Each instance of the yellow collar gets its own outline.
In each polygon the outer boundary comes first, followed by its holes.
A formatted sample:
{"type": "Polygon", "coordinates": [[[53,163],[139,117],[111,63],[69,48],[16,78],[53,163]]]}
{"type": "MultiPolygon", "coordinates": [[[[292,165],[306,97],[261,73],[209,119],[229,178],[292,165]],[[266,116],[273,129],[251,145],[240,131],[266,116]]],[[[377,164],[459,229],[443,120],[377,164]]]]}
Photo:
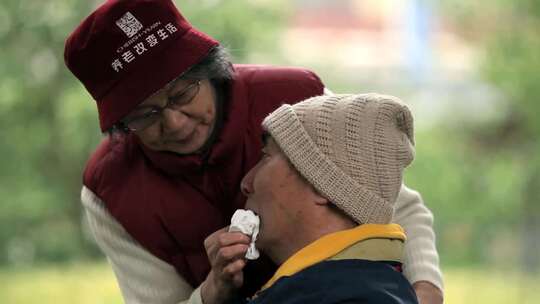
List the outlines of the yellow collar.
{"type": "Polygon", "coordinates": [[[401,226],[394,224],[381,225],[375,224],[364,224],[352,229],[337,232],[326,235],[317,240],[298,251],[283,263],[277,270],[272,278],[262,287],[261,291],[266,289],[273,285],[279,278],[286,276],[290,276],[310,266],[335,256],[349,247],[357,243],[370,239],[396,239],[402,242],[406,239],[404,231],[401,226]]]}

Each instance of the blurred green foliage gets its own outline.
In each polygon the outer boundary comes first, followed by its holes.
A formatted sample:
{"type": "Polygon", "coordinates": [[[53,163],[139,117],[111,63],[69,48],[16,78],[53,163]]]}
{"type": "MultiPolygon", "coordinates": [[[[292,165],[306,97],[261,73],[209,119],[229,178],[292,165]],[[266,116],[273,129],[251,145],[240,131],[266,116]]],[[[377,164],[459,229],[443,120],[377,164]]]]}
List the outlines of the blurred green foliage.
{"type": "Polygon", "coordinates": [[[462,152],[461,163],[455,163],[458,169],[441,171],[442,178],[452,171],[470,172],[458,176],[461,186],[447,194],[457,200],[451,204],[461,206],[455,209],[462,213],[450,222],[445,222],[452,211],[450,206],[444,207],[440,200],[444,192],[433,193],[437,198],[436,210],[441,229],[441,253],[448,259],[456,258],[455,251],[467,251],[464,261],[495,262],[502,267],[513,267],[518,261],[525,271],[540,271],[540,205],[537,201],[540,197],[540,120],[536,117],[540,111],[540,105],[535,98],[540,92],[538,81],[540,74],[540,2],[533,0],[499,0],[487,2],[478,2],[459,0],[446,0],[441,7],[451,19],[456,30],[471,43],[482,50],[481,72],[485,79],[493,84],[500,92],[504,101],[496,118],[488,122],[461,125],[449,134],[455,134],[452,145],[445,148],[462,152]],[[450,242],[454,234],[463,239],[472,232],[469,241],[450,242]],[[461,228],[452,233],[461,223],[461,228]]]}
{"type": "Polygon", "coordinates": [[[98,142],[100,134],[90,131],[96,127],[95,111],[87,97],[63,67],[63,42],[69,29],[82,18],[81,13],[90,9],[87,1],[10,1],[0,2],[0,42],[1,47],[0,88],[0,132],[2,161],[0,171],[0,196],[2,200],[0,207],[0,263],[22,264],[31,262],[36,258],[54,261],[61,261],[74,257],[98,252],[83,240],[80,222],[80,210],[77,200],[81,180],[80,174],[89,150],[98,142]]]}

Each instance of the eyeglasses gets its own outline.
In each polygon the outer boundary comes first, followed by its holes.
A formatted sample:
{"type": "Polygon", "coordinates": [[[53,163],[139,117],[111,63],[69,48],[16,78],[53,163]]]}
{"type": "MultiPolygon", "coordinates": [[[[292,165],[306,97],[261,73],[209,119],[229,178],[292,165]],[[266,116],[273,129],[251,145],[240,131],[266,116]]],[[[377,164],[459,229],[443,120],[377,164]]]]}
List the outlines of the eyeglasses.
{"type": "Polygon", "coordinates": [[[201,81],[199,80],[190,84],[177,94],[169,98],[166,105],[162,107],[158,106],[153,106],[147,111],[121,121],[121,125],[123,129],[131,131],[140,131],[152,125],[160,119],[163,111],[167,108],[177,111],[180,111],[182,106],[189,104],[198,93],[200,88],[201,81]]]}

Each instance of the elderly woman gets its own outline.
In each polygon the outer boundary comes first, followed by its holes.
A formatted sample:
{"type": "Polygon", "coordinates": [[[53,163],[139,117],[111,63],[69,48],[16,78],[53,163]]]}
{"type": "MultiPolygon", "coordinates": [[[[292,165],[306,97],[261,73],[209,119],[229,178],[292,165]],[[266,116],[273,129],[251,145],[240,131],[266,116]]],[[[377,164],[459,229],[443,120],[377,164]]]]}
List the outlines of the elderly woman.
{"type": "MultiPolygon", "coordinates": [[[[82,201],[92,231],[100,247],[109,259],[127,303],[201,303],[200,286],[211,269],[203,242],[209,234],[227,225],[233,212],[244,207],[245,198],[239,187],[242,178],[256,163],[261,155],[261,120],[283,103],[293,104],[310,97],[323,94],[326,88],[316,74],[305,69],[254,65],[232,65],[218,42],[189,25],[170,0],[109,0],[99,7],[79,25],[67,39],[65,47],[65,62],[73,74],[80,80],[97,103],[101,130],[109,134],[90,157],[83,176],[82,201]]],[[[426,292],[427,296],[439,296],[442,284],[432,226],[432,216],[417,193],[403,186],[398,197],[395,220],[407,230],[409,238],[405,256],[407,265],[405,275],[419,294],[426,292]]],[[[246,266],[243,293],[249,294],[258,289],[272,273],[275,268],[267,259],[246,266]]]]}

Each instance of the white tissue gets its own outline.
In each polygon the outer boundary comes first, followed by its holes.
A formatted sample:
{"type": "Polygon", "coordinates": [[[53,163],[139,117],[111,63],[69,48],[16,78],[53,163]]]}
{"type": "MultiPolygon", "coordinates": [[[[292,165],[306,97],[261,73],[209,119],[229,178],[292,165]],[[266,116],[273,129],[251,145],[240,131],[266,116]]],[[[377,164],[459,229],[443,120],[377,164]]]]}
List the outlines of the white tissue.
{"type": "Polygon", "coordinates": [[[231,219],[231,223],[229,228],[229,232],[240,232],[247,235],[251,237],[251,242],[247,251],[245,257],[250,260],[256,260],[259,256],[259,251],[256,249],[255,244],[259,231],[259,227],[260,221],[258,216],[251,210],[247,210],[239,209],[233,215],[231,219]]]}

